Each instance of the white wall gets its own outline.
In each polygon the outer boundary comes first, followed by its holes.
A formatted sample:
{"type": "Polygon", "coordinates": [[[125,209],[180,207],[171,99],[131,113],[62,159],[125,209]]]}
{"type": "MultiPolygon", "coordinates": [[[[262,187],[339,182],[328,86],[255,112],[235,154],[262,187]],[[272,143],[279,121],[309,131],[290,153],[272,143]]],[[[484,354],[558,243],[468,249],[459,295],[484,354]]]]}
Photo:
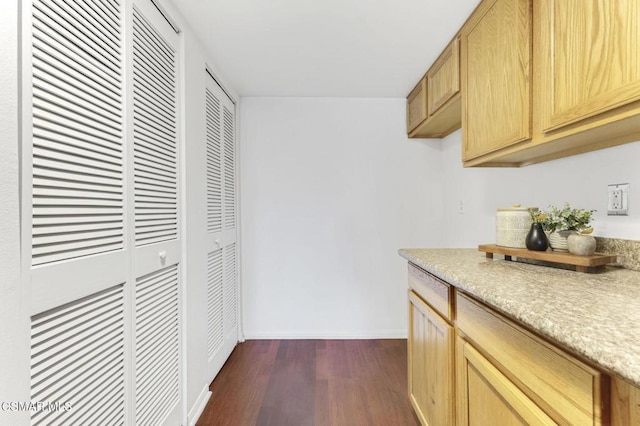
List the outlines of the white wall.
{"type": "MultiPolygon", "coordinates": [[[[21,309],[20,267],[21,263],[20,249],[19,166],[18,78],[19,74],[18,59],[18,0],[4,1],[0,17],[0,94],[0,131],[3,139],[0,143],[0,158],[3,162],[0,171],[0,238],[0,343],[0,401],[4,402],[29,400],[29,355],[27,319],[21,309]]],[[[0,424],[18,424],[28,422],[28,413],[0,411],[0,424]]]]}
{"type": "Polygon", "coordinates": [[[522,206],[533,206],[545,209],[551,204],[560,206],[566,201],[577,207],[597,210],[593,224],[595,229],[594,235],[606,237],[628,239],[640,239],[640,143],[634,143],[520,168],[463,168],[461,161],[461,132],[457,131],[444,140],[442,153],[444,193],[445,225],[446,230],[445,245],[451,247],[475,247],[479,244],[495,242],[495,215],[497,207],[507,207],[519,202],[522,206]],[[629,216],[607,216],[607,185],[617,183],[630,183],[629,216]],[[465,213],[459,214],[461,201],[465,213]]]}
{"type": "Polygon", "coordinates": [[[182,33],[183,39],[185,74],[185,132],[184,161],[186,182],[184,186],[183,201],[185,206],[183,220],[185,226],[183,259],[184,283],[186,290],[184,317],[187,325],[185,338],[186,352],[186,406],[190,416],[198,415],[192,410],[199,405],[202,393],[208,391],[207,363],[207,256],[205,240],[202,236],[202,230],[206,228],[206,182],[203,178],[206,174],[205,117],[204,112],[205,58],[198,41],[188,31],[182,33]]]}
{"type": "Polygon", "coordinates": [[[495,241],[495,209],[517,203],[545,208],[550,204],[561,205],[566,201],[577,207],[595,209],[595,235],[640,240],[640,142],[521,168],[462,168],[460,130],[442,140],[407,140],[404,131],[404,101],[391,99],[279,98],[242,98],[242,236],[243,254],[244,330],[246,338],[349,337],[398,337],[406,334],[406,267],[395,251],[402,247],[471,247],[495,241]],[[608,183],[630,183],[630,216],[620,217],[606,216],[608,183]]]}
{"type": "Polygon", "coordinates": [[[441,247],[442,198],[440,141],[408,140],[405,133],[404,99],[286,98],[242,98],[241,144],[242,256],[244,333],[247,338],[329,338],[406,336],[406,263],[396,254],[400,247],[441,247]]]}

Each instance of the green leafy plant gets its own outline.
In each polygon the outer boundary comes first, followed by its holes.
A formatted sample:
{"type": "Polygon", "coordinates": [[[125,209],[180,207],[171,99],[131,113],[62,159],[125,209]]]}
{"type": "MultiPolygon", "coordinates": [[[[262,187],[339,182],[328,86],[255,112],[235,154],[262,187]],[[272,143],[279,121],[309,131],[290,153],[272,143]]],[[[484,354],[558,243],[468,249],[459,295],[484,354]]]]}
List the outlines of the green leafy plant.
{"type": "Polygon", "coordinates": [[[575,230],[581,232],[587,231],[589,229],[589,224],[592,220],[592,217],[595,210],[589,210],[570,207],[569,203],[565,203],[563,207],[559,208],[555,206],[550,206],[546,212],[542,213],[545,217],[539,222],[543,224],[544,231],[553,232],[567,230],[575,230]]]}
{"type": "Polygon", "coordinates": [[[547,216],[543,211],[538,210],[538,208],[530,208],[528,209],[530,217],[533,223],[540,223],[544,224],[545,220],[546,220],[547,216]]]}

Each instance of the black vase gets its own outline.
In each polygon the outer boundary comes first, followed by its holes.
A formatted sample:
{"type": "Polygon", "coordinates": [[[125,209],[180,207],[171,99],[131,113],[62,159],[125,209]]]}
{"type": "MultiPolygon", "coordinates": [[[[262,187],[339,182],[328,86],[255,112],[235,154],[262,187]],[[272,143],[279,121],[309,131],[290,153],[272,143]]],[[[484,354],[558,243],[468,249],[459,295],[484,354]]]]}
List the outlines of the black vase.
{"type": "Polygon", "coordinates": [[[546,251],[548,247],[549,243],[546,235],[544,231],[541,223],[532,223],[531,227],[526,237],[525,242],[527,249],[537,251],[546,251]]]}

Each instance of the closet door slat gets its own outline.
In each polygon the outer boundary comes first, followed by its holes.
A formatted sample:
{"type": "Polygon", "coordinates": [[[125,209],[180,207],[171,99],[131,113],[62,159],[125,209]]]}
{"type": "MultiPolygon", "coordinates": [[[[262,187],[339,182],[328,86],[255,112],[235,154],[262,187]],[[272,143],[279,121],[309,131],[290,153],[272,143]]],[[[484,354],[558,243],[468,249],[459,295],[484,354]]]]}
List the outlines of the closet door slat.
{"type": "Polygon", "coordinates": [[[178,168],[177,145],[178,132],[177,113],[177,82],[176,67],[177,55],[175,50],[139,11],[134,6],[133,17],[133,99],[135,207],[135,242],[137,246],[178,239],[178,168]]]}
{"type": "Polygon", "coordinates": [[[135,345],[136,424],[160,424],[179,401],[179,377],[180,373],[178,303],[178,267],[175,265],[138,279],[136,285],[136,320],[135,345]]]}
{"type": "Polygon", "coordinates": [[[33,412],[31,418],[32,424],[83,424],[85,419],[104,418],[106,424],[122,424],[124,420],[124,316],[123,285],[119,285],[34,316],[31,320],[31,400],[36,401],[69,402],[70,410],[42,410],[33,412]]]}
{"type": "Polygon", "coordinates": [[[236,209],[235,204],[236,200],[235,177],[235,136],[234,127],[235,123],[233,111],[224,106],[223,110],[224,156],[224,228],[228,230],[236,228],[236,209]]]}
{"type": "Polygon", "coordinates": [[[211,90],[206,89],[206,136],[207,158],[207,233],[220,232],[222,229],[222,159],[221,154],[222,150],[221,119],[221,108],[220,101],[211,90]]]}
{"type": "Polygon", "coordinates": [[[224,340],[223,312],[224,306],[223,281],[223,265],[222,248],[208,254],[207,267],[207,337],[207,351],[208,359],[211,360],[216,354],[223,344],[224,340]]]}
{"type": "Polygon", "coordinates": [[[237,326],[237,290],[238,284],[236,266],[237,259],[236,242],[224,247],[223,251],[224,255],[223,280],[224,280],[224,304],[223,308],[224,316],[224,329],[226,333],[228,333],[237,326]]]}
{"type": "Polygon", "coordinates": [[[124,249],[123,135],[124,121],[122,104],[123,92],[122,50],[123,42],[118,17],[120,6],[118,2],[83,2],[71,0],[34,0],[33,5],[33,143],[32,266],[124,249]],[[110,225],[105,226],[105,217],[110,225]]]}

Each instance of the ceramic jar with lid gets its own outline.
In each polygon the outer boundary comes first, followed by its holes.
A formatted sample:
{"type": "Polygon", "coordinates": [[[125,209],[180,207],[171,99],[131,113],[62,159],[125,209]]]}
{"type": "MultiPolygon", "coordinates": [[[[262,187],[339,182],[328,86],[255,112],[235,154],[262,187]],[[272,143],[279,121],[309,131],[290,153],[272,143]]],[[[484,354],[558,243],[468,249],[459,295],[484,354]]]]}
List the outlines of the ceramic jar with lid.
{"type": "Polygon", "coordinates": [[[504,208],[498,208],[496,216],[496,244],[502,246],[514,248],[526,248],[525,238],[531,227],[532,219],[531,221],[530,210],[538,211],[538,208],[522,207],[518,204],[514,204],[512,207],[504,208]]]}

